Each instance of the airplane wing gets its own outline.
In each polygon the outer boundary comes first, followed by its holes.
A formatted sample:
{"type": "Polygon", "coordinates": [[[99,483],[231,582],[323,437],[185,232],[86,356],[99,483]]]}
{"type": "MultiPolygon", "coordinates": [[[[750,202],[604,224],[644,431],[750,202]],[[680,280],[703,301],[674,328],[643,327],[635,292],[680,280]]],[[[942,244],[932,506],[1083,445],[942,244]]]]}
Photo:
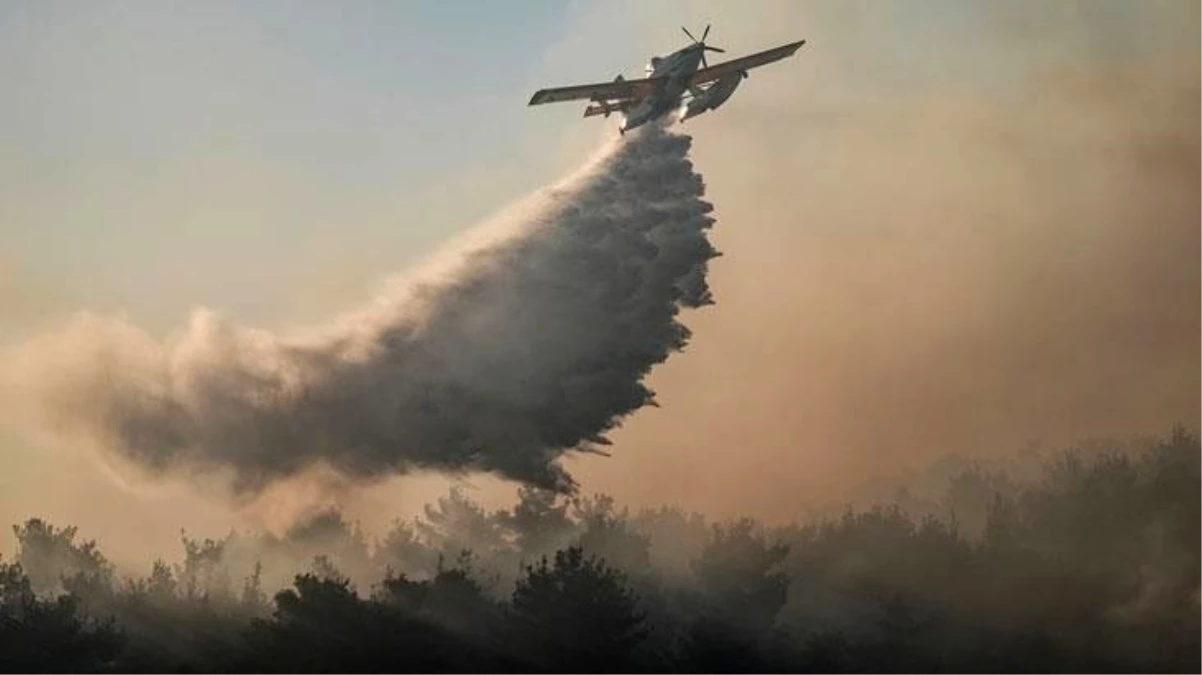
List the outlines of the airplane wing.
{"type": "Polygon", "coordinates": [[[581,99],[587,99],[597,101],[619,99],[629,99],[642,98],[652,94],[667,80],[663,77],[623,80],[604,83],[590,84],[538,90],[531,99],[528,105],[533,105],[581,99]]]}
{"type": "Polygon", "coordinates": [[[719,79],[728,73],[747,70],[783,59],[790,56],[805,44],[805,40],[796,42],[723,63],[696,71],[690,80],[690,86],[694,86],[719,79]]]}

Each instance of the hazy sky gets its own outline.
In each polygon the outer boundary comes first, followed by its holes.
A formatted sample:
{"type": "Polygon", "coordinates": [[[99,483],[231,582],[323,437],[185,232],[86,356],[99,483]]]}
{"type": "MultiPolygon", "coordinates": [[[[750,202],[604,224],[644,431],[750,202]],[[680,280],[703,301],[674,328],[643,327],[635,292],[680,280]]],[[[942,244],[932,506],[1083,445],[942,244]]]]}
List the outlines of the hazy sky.
{"type": "MultiPolygon", "coordinates": [[[[639,74],[648,56],[685,45],[679,26],[715,24],[709,40],[734,56],[804,37],[811,41],[793,60],[754,72],[725,109],[687,124],[720,221],[713,239],[726,255],[712,267],[717,305],[690,317],[696,343],[653,376],[663,407],[637,416],[616,436],[615,458],[580,460],[583,485],[637,505],[663,499],[724,514],[745,511],[776,518],[805,507],[809,495],[831,500],[857,476],[946,451],[1159,430],[1175,420],[1198,424],[1198,6],[1190,2],[697,2],[62,2],[0,2],[0,341],[15,342],[82,309],[121,314],[156,332],[171,330],[197,305],[209,306],[245,325],[277,329],[317,323],[366,297],[380,277],[399,272],[483,217],[576,165],[616,123],[580,119],[580,105],[525,107],[535,88],[639,74]]],[[[180,525],[216,529],[233,521],[227,508],[187,492],[131,495],[85,459],[0,431],[0,522],[40,512],[121,545],[170,543],[180,525]],[[150,520],[130,534],[130,519],[150,520]]],[[[441,485],[409,479],[353,497],[367,504],[413,507],[441,485]]]]}
{"type": "MultiPolygon", "coordinates": [[[[539,151],[523,140],[531,127],[523,103],[541,54],[523,35],[555,36],[564,30],[568,7],[534,2],[503,9],[499,4],[260,2],[103,2],[18,2],[0,8],[0,79],[7,90],[0,134],[4,172],[3,267],[11,285],[32,285],[64,307],[87,306],[129,312],[139,320],[166,327],[197,303],[208,303],[254,323],[286,321],[330,284],[363,282],[379,269],[395,269],[539,179],[519,172],[499,175],[495,187],[482,186],[463,169],[516,161],[535,170],[539,151]],[[469,184],[481,198],[460,198],[469,184]]],[[[16,330],[7,316],[4,331],[16,330]]],[[[27,315],[49,310],[37,305],[27,315]]]]}
{"type": "MultiPolygon", "coordinates": [[[[398,272],[481,218],[575,165],[590,146],[603,132],[578,122],[579,110],[545,110],[531,116],[525,105],[532,90],[552,79],[591,75],[549,56],[589,8],[568,3],[226,2],[38,2],[0,2],[0,82],[6,92],[0,120],[0,339],[13,343],[82,309],[121,314],[157,333],[177,328],[195,306],[207,305],[243,324],[272,328],[317,323],[367,297],[380,277],[398,272]]],[[[85,458],[0,431],[0,511],[6,523],[35,513],[82,524],[122,547],[149,530],[170,541],[181,526],[220,528],[230,521],[225,507],[185,495],[130,495],[85,458]],[[131,534],[128,521],[151,519],[131,534]]],[[[647,55],[617,45],[603,57],[629,68],[639,67],[647,55]]]]}

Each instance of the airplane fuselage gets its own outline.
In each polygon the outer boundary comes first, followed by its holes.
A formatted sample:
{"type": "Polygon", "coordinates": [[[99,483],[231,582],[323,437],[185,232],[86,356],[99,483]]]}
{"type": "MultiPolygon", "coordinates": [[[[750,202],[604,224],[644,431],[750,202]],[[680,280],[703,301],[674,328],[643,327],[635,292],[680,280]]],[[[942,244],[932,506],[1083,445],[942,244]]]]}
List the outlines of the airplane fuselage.
{"type": "Polygon", "coordinates": [[[730,98],[750,70],[788,57],[805,44],[805,39],[711,66],[704,57],[706,52],[724,53],[723,49],[705,43],[710,28],[707,24],[699,40],[683,26],[682,30],[694,43],[665,56],[652,57],[646,68],[646,77],[626,81],[620,74],[612,81],[542,89],[535,92],[528,105],[578,100],[589,100],[583,117],[618,113],[623,117],[619,129],[622,133],[675,112],[679,113],[680,121],[717,109],[730,98]]]}
{"type": "Polygon", "coordinates": [[[680,107],[683,95],[688,88],[689,81],[701,65],[703,50],[702,45],[696,44],[677,51],[665,57],[653,57],[646,68],[648,78],[662,77],[667,78],[661,88],[654,94],[644,99],[624,112],[624,121],[620,128],[623,133],[663,116],[680,107]]]}

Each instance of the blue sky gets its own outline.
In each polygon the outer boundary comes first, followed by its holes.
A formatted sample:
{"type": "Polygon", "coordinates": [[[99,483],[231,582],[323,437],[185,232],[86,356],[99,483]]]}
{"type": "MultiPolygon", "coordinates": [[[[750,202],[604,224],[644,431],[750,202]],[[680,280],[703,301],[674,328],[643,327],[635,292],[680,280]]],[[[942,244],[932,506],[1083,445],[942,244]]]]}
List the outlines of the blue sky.
{"type": "MultiPolygon", "coordinates": [[[[5,64],[4,81],[16,107],[8,107],[5,129],[33,158],[57,161],[94,155],[108,161],[184,152],[223,139],[287,160],[338,166],[382,158],[384,149],[366,153],[368,130],[412,129],[410,141],[448,141],[453,130],[461,142],[439,147],[447,161],[461,156],[459,149],[505,141],[492,124],[479,124],[472,111],[482,109],[516,120],[522,107],[496,105],[499,93],[521,103],[524,80],[541,55],[522,35],[553,35],[561,29],[566,5],[546,3],[503,3],[125,2],[72,3],[43,2],[8,5],[0,25],[5,64]]],[[[441,169],[438,157],[429,157],[433,169],[441,169]]]]}
{"type": "Polygon", "coordinates": [[[191,302],[217,304],[249,321],[274,321],[276,277],[284,286],[297,282],[285,269],[277,276],[256,269],[321,265],[314,257],[345,247],[363,253],[388,248],[393,254],[370,264],[400,267],[513,195],[535,185],[547,168],[528,160],[531,122],[524,104],[543,52],[529,36],[556,36],[562,32],[572,6],[563,3],[185,2],[0,3],[0,76],[8,103],[0,112],[0,174],[5,178],[0,209],[0,263],[26,287],[50,286],[79,305],[126,312],[160,326],[176,322],[191,302]],[[464,167],[523,166],[480,190],[481,198],[464,198],[464,167]],[[256,304],[245,285],[259,285],[264,302],[256,304]],[[227,281],[219,284],[209,272],[222,268],[227,281]],[[377,210],[379,220],[362,218],[367,210],[377,210]],[[367,246],[349,243],[361,233],[367,246]]]}

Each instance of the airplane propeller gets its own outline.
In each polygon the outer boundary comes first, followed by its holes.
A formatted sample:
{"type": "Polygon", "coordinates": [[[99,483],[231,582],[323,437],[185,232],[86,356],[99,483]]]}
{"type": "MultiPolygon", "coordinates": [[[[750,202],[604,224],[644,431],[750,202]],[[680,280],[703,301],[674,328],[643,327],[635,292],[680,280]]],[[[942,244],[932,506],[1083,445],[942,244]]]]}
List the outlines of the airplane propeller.
{"type": "Polygon", "coordinates": [[[705,39],[707,38],[711,28],[711,24],[707,24],[703,32],[701,40],[697,40],[684,26],[681,27],[683,32],[696,44],[701,45],[702,49],[701,58],[702,66],[708,69],[708,64],[705,57],[705,52],[710,51],[720,53],[725,53],[724,49],[709,46],[705,44],[705,39]]]}

